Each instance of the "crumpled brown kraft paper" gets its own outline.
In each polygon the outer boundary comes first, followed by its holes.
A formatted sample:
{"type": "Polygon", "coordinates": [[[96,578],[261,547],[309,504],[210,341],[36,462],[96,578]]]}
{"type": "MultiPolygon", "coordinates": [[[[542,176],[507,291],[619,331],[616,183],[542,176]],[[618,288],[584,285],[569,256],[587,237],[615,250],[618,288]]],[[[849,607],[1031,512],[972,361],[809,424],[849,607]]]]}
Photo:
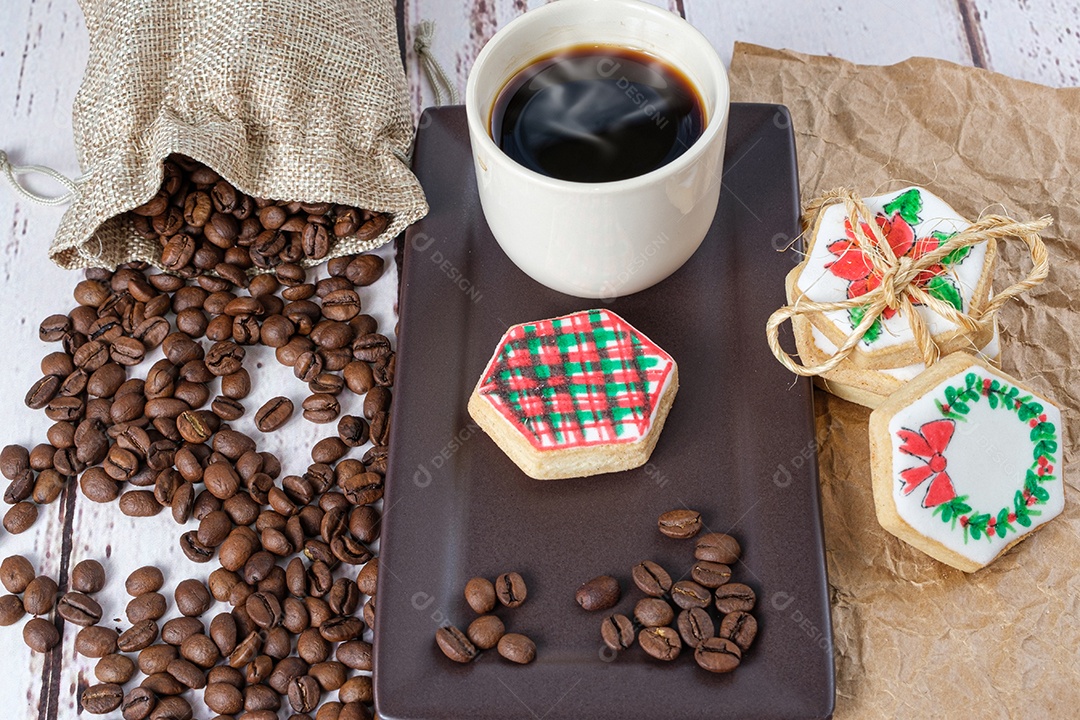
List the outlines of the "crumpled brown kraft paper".
{"type": "MultiPolygon", "coordinates": [[[[731,68],[733,100],[784,103],[790,110],[796,135],[803,202],[842,184],[868,196],[911,183],[929,188],[967,217],[1004,210],[1020,220],[1051,214],[1057,221],[1044,235],[1052,260],[1048,281],[999,312],[1003,341],[1003,369],[1056,401],[1064,413],[1066,512],[988,567],[970,576],[936,561],[885,532],[876,522],[869,473],[867,422],[870,410],[816,391],[820,471],[837,668],[836,718],[1074,718],[1080,711],[1080,512],[1077,423],[1080,407],[1080,291],[1080,89],[1052,89],[941,61],[914,59],[889,67],[859,66],[842,60],[737,44],[731,68]]],[[[1022,243],[1004,243],[994,287],[1013,282],[1031,266],[1022,243]]]]}

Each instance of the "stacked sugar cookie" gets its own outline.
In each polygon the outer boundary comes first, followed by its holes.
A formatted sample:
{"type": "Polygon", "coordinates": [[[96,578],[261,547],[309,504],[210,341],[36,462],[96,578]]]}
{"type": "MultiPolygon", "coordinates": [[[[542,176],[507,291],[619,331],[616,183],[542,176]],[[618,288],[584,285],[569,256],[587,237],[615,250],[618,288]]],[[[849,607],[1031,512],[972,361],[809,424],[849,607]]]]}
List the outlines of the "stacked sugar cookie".
{"type": "Polygon", "coordinates": [[[1001,340],[993,312],[1007,299],[1041,282],[1046,277],[1046,254],[1037,232],[1050,224],[1048,219],[1025,224],[997,216],[970,223],[941,199],[921,187],[909,188],[860,200],[844,190],[830,195],[812,213],[805,259],[786,277],[788,304],[769,321],[773,341],[778,319],[791,319],[800,365],[773,343],[774,354],[791,370],[814,377],[816,385],[842,398],[875,409],[870,418],[871,470],[877,518],[885,530],[938,560],[966,572],[978,571],[1063,511],[1061,412],[1053,403],[998,368],[1001,340]],[[995,298],[991,288],[997,257],[996,240],[1016,236],[1028,243],[1034,266],[1028,278],[995,298]]]}
{"type": "MultiPolygon", "coordinates": [[[[824,303],[860,297],[880,286],[883,280],[857,242],[843,204],[836,203],[821,210],[811,231],[805,260],[789,274],[787,284],[788,302],[795,306],[806,301],[824,303]]],[[[877,407],[883,400],[926,368],[907,317],[888,307],[870,327],[851,355],[835,368],[816,377],[817,385],[845,399],[870,407],[877,407]]],[[[915,261],[971,225],[946,203],[925,189],[913,187],[864,200],[896,258],[915,261]]],[[[989,299],[997,252],[993,241],[965,247],[946,256],[914,281],[926,293],[971,316],[981,311],[989,299]]],[[[831,357],[862,319],[862,307],[796,315],[792,319],[798,353],[805,365],[817,365],[831,357]]],[[[923,304],[915,306],[942,355],[963,349],[995,362],[1001,349],[995,323],[977,332],[968,332],[923,304]]]]}

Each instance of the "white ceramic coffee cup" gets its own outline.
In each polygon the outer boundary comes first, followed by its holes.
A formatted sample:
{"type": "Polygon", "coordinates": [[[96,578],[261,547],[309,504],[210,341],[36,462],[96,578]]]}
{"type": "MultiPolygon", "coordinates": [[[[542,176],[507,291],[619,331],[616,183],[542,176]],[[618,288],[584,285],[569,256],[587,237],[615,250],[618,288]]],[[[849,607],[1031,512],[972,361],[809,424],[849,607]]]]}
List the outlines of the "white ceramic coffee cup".
{"type": "Polygon", "coordinates": [[[638,0],[558,0],[522,15],[495,34],[481,51],[468,77],[465,102],[480,200],[489,228],[504,251],[520,269],[545,286],[578,297],[610,299],[650,287],[679,269],[698,248],[712,222],[718,202],[730,98],[726,68],[707,39],[681,17],[638,0]],[[670,163],[641,176],[605,183],[580,183],[551,178],[525,168],[503,153],[488,134],[492,105],[508,80],[538,57],[560,49],[594,43],[635,49],[657,56],[681,71],[697,89],[705,105],[706,130],[686,152],[670,163]]]}

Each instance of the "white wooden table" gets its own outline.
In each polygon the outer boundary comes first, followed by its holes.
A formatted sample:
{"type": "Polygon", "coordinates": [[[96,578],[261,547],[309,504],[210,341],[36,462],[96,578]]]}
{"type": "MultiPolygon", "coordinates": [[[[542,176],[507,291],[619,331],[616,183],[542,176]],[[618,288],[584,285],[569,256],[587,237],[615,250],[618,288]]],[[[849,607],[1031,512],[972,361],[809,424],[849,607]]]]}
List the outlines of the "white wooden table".
{"type": "MultiPolygon", "coordinates": [[[[849,4],[830,0],[650,0],[686,17],[707,35],[727,60],[735,40],[843,57],[857,62],[886,64],[919,54],[989,68],[1012,76],[1056,86],[1080,84],[1080,5],[1062,0],[865,0],[849,4]]],[[[5,0],[0,8],[0,144],[17,164],[44,163],[70,175],[78,175],[71,129],[71,107],[87,55],[87,36],[77,0],[5,0]]],[[[37,323],[47,315],[71,309],[71,290],[82,275],[57,269],[44,254],[61,212],[17,201],[14,194],[0,189],[0,410],[0,445],[14,442],[30,446],[44,440],[48,419],[23,405],[24,391],[40,376],[38,361],[48,350],[37,338],[37,323]]],[[[86,556],[103,560],[111,581],[99,598],[109,619],[123,617],[123,579],[136,566],[153,563],[167,567],[167,588],[186,576],[207,574],[209,567],[191,565],[177,546],[178,529],[166,512],[154,519],[127,519],[112,505],[98,506],[75,494],[44,509],[32,531],[14,537],[0,531],[0,557],[22,552],[52,578],[86,556]]],[[[62,646],[47,658],[30,652],[21,643],[21,624],[0,630],[0,716],[11,720],[76,717],[76,689],[93,681],[92,663],[74,654],[70,629],[62,646]]],[[[500,26],[544,0],[405,0],[407,60],[412,106],[417,113],[434,98],[421,74],[412,47],[415,24],[422,20],[437,20],[434,50],[461,92],[469,67],[482,45],[500,26]]],[[[249,413],[270,396],[284,392],[299,404],[306,390],[266,352],[252,352],[247,363],[256,381],[247,405],[249,413]]],[[[298,418],[264,444],[266,449],[280,453],[287,472],[304,468],[312,441],[328,433],[298,418]]],[[[396,278],[390,261],[391,275],[366,292],[363,301],[388,333],[393,329],[396,278]]],[[[250,431],[250,417],[236,425],[250,431]]],[[[39,190],[55,190],[46,184],[32,183],[39,190]]],[[[359,409],[355,397],[345,411],[359,409]]]]}

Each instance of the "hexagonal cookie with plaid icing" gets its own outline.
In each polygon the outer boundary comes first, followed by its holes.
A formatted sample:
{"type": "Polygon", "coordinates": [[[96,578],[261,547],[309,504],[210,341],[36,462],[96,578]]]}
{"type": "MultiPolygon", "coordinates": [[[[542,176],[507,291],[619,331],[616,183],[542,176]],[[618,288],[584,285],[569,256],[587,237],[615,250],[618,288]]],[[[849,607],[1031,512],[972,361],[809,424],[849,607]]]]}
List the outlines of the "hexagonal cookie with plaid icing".
{"type": "MultiPolygon", "coordinates": [[[[842,202],[825,207],[816,217],[805,259],[796,269],[794,282],[788,284],[788,301],[794,305],[801,299],[817,302],[833,302],[860,297],[878,288],[882,279],[859,246],[842,202]]],[[[863,200],[896,257],[917,260],[971,225],[941,198],[920,187],[911,187],[863,200]]],[[[945,256],[941,262],[922,272],[915,282],[931,296],[975,317],[987,303],[997,247],[990,242],[967,246],[945,256]]],[[[849,359],[858,366],[875,369],[899,367],[923,361],[907,317],[888,307],[869,329],[849,359]]],[[[991,341],[992,328],[988,325],[978,333],[969,333],[924,305],[915,307],[944,354],[970,347],[981,348],[991,341]]],[[[834,345],[840,346],[862,320],[864,308],[857,306],[851,309],[810,313],[806,317],[834,345]]]]}
{"type": "Polygon", "coordinates": [[[1064,505],[1061,411],[1052,403],[978,357],[958,352],[944,358],[884,401],[870,417],[871,459],[875,505],[879,521],[886,530],[940,561],[969,573],[984,567],[1062,512],[1064,505]]]}
{"type": "Polygon", "coordinates": [[[475,421],[525,474],[536,479],[560,479],[627,470],[646,464],[657,442],[678,388],[678,367],[672,357],[622,318],[607,309],[597,309],[513,326],[505,332],[469,400],[468,409],[475,421]]]}

